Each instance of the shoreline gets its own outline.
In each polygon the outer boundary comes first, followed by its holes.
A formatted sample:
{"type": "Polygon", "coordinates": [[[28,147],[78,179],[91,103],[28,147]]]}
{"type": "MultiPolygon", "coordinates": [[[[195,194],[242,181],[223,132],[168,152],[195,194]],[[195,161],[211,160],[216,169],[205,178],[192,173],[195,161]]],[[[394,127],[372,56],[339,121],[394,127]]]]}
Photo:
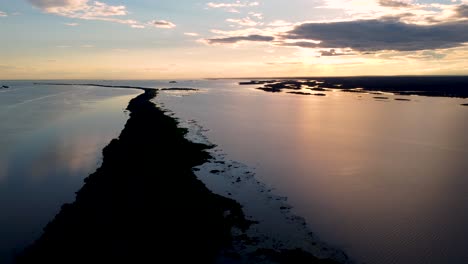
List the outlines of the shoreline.
{"type": "MultiPolygon", "coordinates": [[[[192,168],[206,162],[210,157],[207,151],[211,146],[189,142],[184,136],[188,130],[179,127],[176,120],[168,116],[150,101],[157,95],[157,90],[141,88],[144,93],[131,100],[127,108],[131,115],[118,139],[114,139],[104,148],[102,165],[85,180],[85,184],[77,193],[75,202],[63,205],[59,214],[45,227],[43,235],[35,242],[16,257],[16,263],[77,263],[93,261],[116,262],[158,261],[169,259],[173,262],[185,261],[207,263],[214,263],[224,249],[231,245],[233,228],[243,233],[253,222],[246,220],[240,204],[233,200],[213,193],[194,175],[192,168]]],[[[337,263],[329,259],[321,260],[300,249],[288,250],[258,248],[256,257],[260,257],[270,263],[295,263],[305,261],[309,263],[337,263]]]]}

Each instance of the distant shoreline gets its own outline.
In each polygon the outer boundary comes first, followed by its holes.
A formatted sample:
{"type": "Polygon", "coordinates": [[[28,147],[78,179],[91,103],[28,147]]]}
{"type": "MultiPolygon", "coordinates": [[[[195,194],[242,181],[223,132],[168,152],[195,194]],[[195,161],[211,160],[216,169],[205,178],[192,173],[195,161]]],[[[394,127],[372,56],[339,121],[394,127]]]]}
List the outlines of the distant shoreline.
{"type": "Polygon", "coordinates": [[[59,83],[35,82],[34,85],[42,85],[63,86],[88,86],[97,87],[116,88],[135,89],[146,90],[150,90],[177,91],[198,91],[198,89],[192,88],[164,88],[160,89],[156,88],[151,88],[135,86],[130,86],[110,85],[94,84],[90,83],[82,84],[59,83]]]}

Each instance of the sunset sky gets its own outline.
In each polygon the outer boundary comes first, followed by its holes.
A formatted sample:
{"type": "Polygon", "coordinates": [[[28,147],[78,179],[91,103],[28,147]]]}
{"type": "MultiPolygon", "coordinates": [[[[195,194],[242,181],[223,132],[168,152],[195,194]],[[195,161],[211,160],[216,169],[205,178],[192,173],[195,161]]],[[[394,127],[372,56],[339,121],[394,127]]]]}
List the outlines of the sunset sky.
{"type": "Polygon", "coordinates": [[[267,0],[250,1],[149,0],[0,0],[0,79],[151,79],[229,77],[312,76],[393,75],[468,75],[468,0],[421,1],[401,0],[267,0]]]}

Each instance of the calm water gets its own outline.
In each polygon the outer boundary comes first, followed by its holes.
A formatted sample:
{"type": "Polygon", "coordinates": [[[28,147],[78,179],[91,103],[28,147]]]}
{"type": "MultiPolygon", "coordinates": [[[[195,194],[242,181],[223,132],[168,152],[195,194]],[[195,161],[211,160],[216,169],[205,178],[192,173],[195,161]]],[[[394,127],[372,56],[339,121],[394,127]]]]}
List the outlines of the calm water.
{"type": "Polygon", "coordinates": [[[205,133],[211,141],[224,149],[230,159],[240,161],[256,169],[256,177],[268,185],[274,187],[277,194],[289,197],[289,203],[294,206],[293,212],[304,217],[310,228],[324,240],[343,249],[359,262],[375,264],[443,263],[462,264],[468,263],[468,150],[468,108],[459,105],[467,100],[448,98],[406,97],[389,95],[390,100],[378,101],[373,96],[338,92],[328,92],[326,97],[266,93],[249,87],[239,86],[233,81],[205,81],[194,83],[182,83],[178,85],[205,87],[201,92],[185,95],[178,93],[162,93],[158,100],[182,119],[193,119],[210,131],[205,133]],[[410,102],[394,101],[393,98],[410,98],[410,102]]]}
{"type": "Polygon", "coordinates": [[[84,177],[95,170],[100,162],[102,149],[113,138],[118,136],[128,118],[124,111],[130,99],[141,92],[137,90],[71,86],[35,86],[30,82],[0,82],[4,85],[11,85],[10,89],[0,90],[0,259],[0,263],[10,263],[12,252],[17,251],[39,236],[46,223],[50,221],[59,210],[63,203],[73,201],[75,192],[82,186],[84,177]]]}
{"type": "MultiPolygon", "coordinates": [[[[222,80],[206,81],[180,81],[176,84],[170,84],[166,81],[103,81],[94,83],[151,87],[199,87],[202,91],[195,93],[162,92],[157,99],[183,119],[193,119],[210,131],[205,132],[210,141],[220,146],[230,159],[242,162],[255,169],[256,177],[275,190],[275,194],[287,196],[294,207],[293,212],[304,217],[312,230],[327,242],[341,248],[358,261],[372,264],[383,263],[468,263],[468,172],[468,108],[459,105],[467,100],[444,98],[409,97],[412,101],[406,102],[390,100],[378,101],[371,96],[327,91],[327,97],[321,97],[266,93],[247,86],[238,86],[236,81],[222,80]]],[[[29,83],[15,82],[9,90],[0,90],[0,246],[0,263],[6,263],[11,250],[21,248],[39,235],[43,226],[58,212],[61,204],[72,201],[84,178],[98,166],[102,149],[110,140],[118,135],[128,117],[123,111],[129,100],[140,92],[136,90],[70,86],[33,86],[29,83]]]]}

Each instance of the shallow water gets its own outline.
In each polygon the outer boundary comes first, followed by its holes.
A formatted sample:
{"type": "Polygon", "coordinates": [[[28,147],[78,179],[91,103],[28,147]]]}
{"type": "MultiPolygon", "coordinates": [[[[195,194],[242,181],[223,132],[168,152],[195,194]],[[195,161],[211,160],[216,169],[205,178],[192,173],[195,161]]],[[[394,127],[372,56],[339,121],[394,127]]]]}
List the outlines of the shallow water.
{"type": "MultiPolygon", "coordinates": [[[[228,159],[238,161],[255,169],[255,177],[274,189],[275,194],[288,197],[288,203],[293,206],[293,213],[304,217],[309,227],[322,239],[342,249],[359,262],[388,264],[393,263],[468,263],[468,191],[468,172],[468,108],[459,105],[467,101],[462,99],[385,95],[389,100],[376,100],[374,95],[337,92],[326,92],[326,97],[266,93],[247,86],[238,86],[234,80],[201,81],[192,86],[204,87],[200,93],[162,93],[157,100],[183,120],[194,120],[208,130],[204,134],[225,153],[228,159]],[[406,98],[412,101],[396,101],[395,98],[406,98]]],[[[217,181],[204,178],[216,190],[217,181]]],[[[220,191],[223,184],[217,183],[220,191]]]]}
{"type": "Polygon", "coordinates": [[[36,86],[29,82],[0,82],[4,85],[10,85],[9,89],[0,90],[0,233],[0,263],[9,263],[13,252],[17,251],[37,238],[41,233],[43,228],[58,212],[62,204],[74,201],[74,194],[83,184],[83,179],[96,169],[100,163],[102,148],[119,135],[128,117],[124,111],[130,99],[142,92],[138,90],[72,86],[36,86]]]}

